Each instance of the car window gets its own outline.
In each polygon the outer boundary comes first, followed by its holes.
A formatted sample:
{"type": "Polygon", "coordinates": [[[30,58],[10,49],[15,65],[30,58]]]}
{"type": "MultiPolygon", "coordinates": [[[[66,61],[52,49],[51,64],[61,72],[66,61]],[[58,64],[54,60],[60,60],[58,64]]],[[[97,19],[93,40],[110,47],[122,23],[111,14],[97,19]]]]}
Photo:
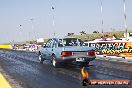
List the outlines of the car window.
{"type": "Polygon", "coordinates": [[[83,45],[83,41],[81,39],[73,38],[65,38],[64,40],[63,38],[64,45],[67,46],[82,46],[83,45]]]}
{"type": "Polygon", "coordinates": [[[48,48],[52,48],[53,40],[51,38],[46,44],[46,46],[44,47],[48,48]]]}
{"type": "Polygon", "coordinates": [[[63,41],[62,39],[59,39],[58,43],[58,47],[62,47],[64,42],[63,41]]]}
{"type": "Polygon", "coordinates": [[[52,48],[56,48],[57,46],[57,42],[58,41],[54,40],[52,46],[52,48]]]}

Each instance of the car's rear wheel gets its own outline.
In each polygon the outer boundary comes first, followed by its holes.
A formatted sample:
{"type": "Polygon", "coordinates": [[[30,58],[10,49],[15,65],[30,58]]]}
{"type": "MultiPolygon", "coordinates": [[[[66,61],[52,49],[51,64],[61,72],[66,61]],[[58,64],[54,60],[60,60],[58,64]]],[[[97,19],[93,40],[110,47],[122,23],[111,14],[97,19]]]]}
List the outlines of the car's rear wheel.
{"type": "Polygon", "coordinates": [[[55,57],[52,57],[52,65],[57,68],[59,67],[59,61],[58,63],[55,57]]]}
{"type": "Polygon", "coordinates": [[[39,60],[42,65],[43,63],[44,59],[40,53],[39,55],[39,60]]]}

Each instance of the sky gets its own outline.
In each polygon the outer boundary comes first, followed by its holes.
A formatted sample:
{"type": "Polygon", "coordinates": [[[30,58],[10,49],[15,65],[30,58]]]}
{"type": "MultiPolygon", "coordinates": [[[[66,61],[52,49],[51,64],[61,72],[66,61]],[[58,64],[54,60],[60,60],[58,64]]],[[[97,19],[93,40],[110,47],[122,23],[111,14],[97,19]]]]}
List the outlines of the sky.
{"type": "MultiPolygon", "coordinates": [[[[88,34],[89,34],[96,30],[97,31],[101,32],[102,28],[102,23],[101,25],[102,17],[103,17],[104,24],[103,27],[104,32],[114,31],[112,30],[115,29],[115,31],[121,30],[125,30],[124,25],[124,19],[123,4],[123,0],[102,0],[102,6],[103,10],[102,11],[102,16],[101,13],[101,9],[100,11],[101,5],[100,0],[0,0],[0,43],[5,43],[15,41],[15,42],[29,40],[40,38],[47,38],[54,37],[54,32],[56,37],[64,36],[68,33],[72,33],[79,34],[79,32],[84,31],[88,34]],[[53,22],[53,18],[54,20],[54,25],[53,22]],[[54,7],[54,9],[51,8],[54,7]]],[[[132,29],[132,13],[131,8],[132,10],[132,0],[126,0],[126,7],[127,21],[127,25],[128,29],[132,29]]]]}

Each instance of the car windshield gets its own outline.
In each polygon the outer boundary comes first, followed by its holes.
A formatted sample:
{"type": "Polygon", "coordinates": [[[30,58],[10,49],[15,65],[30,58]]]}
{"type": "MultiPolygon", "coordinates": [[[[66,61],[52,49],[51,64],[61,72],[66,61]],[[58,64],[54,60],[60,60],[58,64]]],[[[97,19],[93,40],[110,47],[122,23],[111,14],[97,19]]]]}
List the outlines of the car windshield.
{"type": "Polygon", "coordinates": [[[66,38],[62,39],[59,39],[59,47],[62,46],[83,46],[83,41],[81,39],[73,38],[66,38]]]}

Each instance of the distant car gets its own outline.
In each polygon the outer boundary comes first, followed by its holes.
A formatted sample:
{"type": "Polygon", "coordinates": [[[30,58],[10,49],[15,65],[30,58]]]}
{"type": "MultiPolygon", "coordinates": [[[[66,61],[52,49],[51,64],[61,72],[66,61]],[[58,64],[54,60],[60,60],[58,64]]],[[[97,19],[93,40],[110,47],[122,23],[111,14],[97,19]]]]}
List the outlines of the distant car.
{"type": "Polygon", "coordinates": [[[90,61],[94,60],[96,58],[95,53],[95,48],[86,46],[83,45],[83,41],[81,39],[75,38],[51,38],[53,39],[49,39],[45,45],[41,48],[38,51],[38,52],[40,63],[43,63],[44,60],[50,60],[53,66],[55,67],[59,67],[60,65],[60,63],[65,63],[63,64],[67,63],[74,62],[79,62],[83,65],[88,65],[90,61]]]}

